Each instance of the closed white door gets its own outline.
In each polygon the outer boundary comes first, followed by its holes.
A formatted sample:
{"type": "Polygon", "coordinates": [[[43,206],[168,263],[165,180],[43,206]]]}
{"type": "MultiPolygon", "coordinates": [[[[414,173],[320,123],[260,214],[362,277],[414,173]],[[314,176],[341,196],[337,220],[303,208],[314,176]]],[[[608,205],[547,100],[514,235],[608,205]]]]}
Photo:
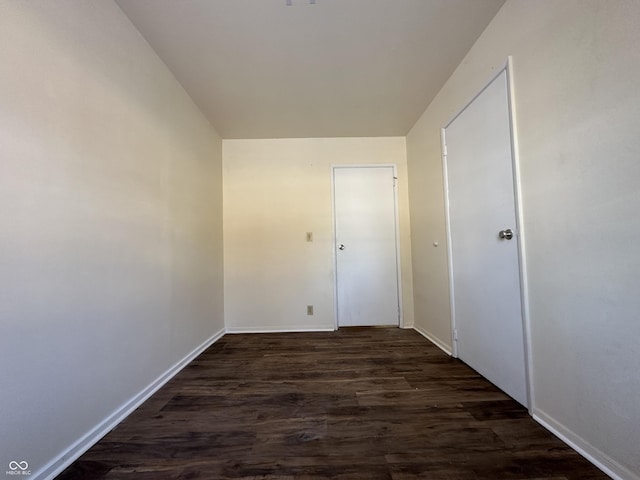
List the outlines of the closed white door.
{"type": "Polygon", "coordinates": [[[522,309],[517,220],[514,187],[511,128],[506,71],[502,71],[444,130],[445,159],[448,193],[448,206],[453,295],[454,335],[458,357],[522,404],[527,406],[527,389],[524,334],[522,309]]]}
{"type": "Polygon", "coordinates": [[[390,166],[373,166],[369,167],[337,167],[333,168],[336,257],[336,286],[338,326],[399,325],[399,309],[395,190],[394,168],[390,166]]]}

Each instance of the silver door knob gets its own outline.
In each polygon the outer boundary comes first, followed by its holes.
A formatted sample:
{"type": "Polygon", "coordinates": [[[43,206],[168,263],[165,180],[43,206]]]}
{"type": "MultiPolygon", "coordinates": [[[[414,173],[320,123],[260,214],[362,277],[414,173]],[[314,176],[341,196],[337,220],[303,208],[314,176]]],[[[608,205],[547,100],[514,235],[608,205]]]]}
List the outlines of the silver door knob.
{"type": "Polygon", "coordinates": [[[499,233],[499,238],[502,239],[510,240],[513,238],[514,234],[512,230],[513,229],[504,229],[506,230],[501,230],[499,233]]]}
{"type": "Polygon", "coordinates": [[[338,248],[339,250],[343,250],[345,249],[345,245],[344,244],[340,244],[338,248]]]}

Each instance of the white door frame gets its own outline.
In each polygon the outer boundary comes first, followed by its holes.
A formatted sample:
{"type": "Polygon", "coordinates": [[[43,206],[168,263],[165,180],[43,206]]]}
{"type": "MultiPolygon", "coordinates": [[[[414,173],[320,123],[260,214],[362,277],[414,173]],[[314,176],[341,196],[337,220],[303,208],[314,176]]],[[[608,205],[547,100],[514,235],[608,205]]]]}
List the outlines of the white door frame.
{"type": "Polygon", "coordinates": [[[458,359],[457,337],[455,333],[457,328],[455,311],[453,266],[451,232],[449,190],[446,148],[446,130],[487,88],[497,77],[506,71],[509,121],[510,131],[513,180],[516,220],[516,235],[520,281],[520,295],[522,310],[523,333],[525,357],[524,361],[525,371],[525,382],[527,393],[527,401],[529,412],[533,411],[532,361],[530,343],[531,336],[530,331],[529,309],[525,244],[525,237],[522,204],[521,181],[519,163],[517,136],[516,130],[515,99],[513,83],[513,74],[512,59],[510,55],[504,64],[483,86],[441,129],[441,144],[445,208],[450,295],[452,355],[458,359]]]}
{"type": "Polygon", "coordinates": [[[334,300],[334,330],[339,329],[338,320],[338,302],[337,279],[337,252],[336,212],[335,191],[335,176],[334,174],[337,169],[350,168],[382,168],[380,167],[392,168],[394,179],[394,206],[395,228],[396,257],[397,287],[399,320],[398,324],[399,328],[404,328],[404,321],[402,295],[400,243],[398,200],[397,164],[344,164],[331,166],[331,187],[332,209],[333,246],[332,247],[333,256],[334,300]]]}

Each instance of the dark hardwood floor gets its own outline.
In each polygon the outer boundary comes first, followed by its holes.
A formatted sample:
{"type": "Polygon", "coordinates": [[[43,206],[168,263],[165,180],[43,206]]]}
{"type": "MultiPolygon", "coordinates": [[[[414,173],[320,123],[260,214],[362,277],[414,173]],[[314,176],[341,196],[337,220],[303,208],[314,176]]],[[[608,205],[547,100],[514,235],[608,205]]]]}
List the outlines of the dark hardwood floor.
{"type": "Polygon", "coordinates": [[[447,356],[414,331],[388,328],[355,329],[327,333],[228,335],[212,346],[57,478],[66,480],[75,479],[394,479],[466,480],[470,479],[589,480],[609,478],[530,418],[526,410],[461,362],[447,356]]]}

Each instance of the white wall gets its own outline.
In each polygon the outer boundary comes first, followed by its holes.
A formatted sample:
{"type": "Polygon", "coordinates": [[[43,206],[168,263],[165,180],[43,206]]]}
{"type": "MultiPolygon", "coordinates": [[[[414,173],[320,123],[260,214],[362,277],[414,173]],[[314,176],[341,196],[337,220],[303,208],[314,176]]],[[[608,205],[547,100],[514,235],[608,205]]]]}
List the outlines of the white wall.
{"type": "Polygon", "coordinates": [[[406,327],[413,325],[410,243],[405,140],[401,137],[380,138],[277,139],[271,140],[223,140],[224,193],[225,318],[227,329],[231,331],[333,329],[335,320],[334,305],[334,275],[331,176],[331,165],[395,163],[398,169],[401,255],[404,319],[406,327]],[[314,316],[306,316],[306,305],[314,305],[314,316]],[[314,242],[306,242],[306,232],[313,232],[314,242]]]}
{"type": "Polygon", "coordinates": [[[447,283],[446,249],[431,247],[435,239],[444,247],[445,229],[439,130],[504,63],[508,54],[513,56],[519,150],[521,168],[533,357],[533,414],[622,478],[640,478],[640,318],[640,219],[640,136],[637,129],[640,116],[640,2],[633,0],[514,0],[507,2],[407,137],[411,208],[416,325],[449,345],[450,316],[447,283]]]}
{"type": "Polygon", "coordinates": [[[223,329],[221,197],[221,141],[184,91],[115,4],[110,1],[35,0],[25,1],[0,0],[0,375],[0,471],[12,460],[27,460],[34,476],[75,442],[209,338],[223,329]]]}

